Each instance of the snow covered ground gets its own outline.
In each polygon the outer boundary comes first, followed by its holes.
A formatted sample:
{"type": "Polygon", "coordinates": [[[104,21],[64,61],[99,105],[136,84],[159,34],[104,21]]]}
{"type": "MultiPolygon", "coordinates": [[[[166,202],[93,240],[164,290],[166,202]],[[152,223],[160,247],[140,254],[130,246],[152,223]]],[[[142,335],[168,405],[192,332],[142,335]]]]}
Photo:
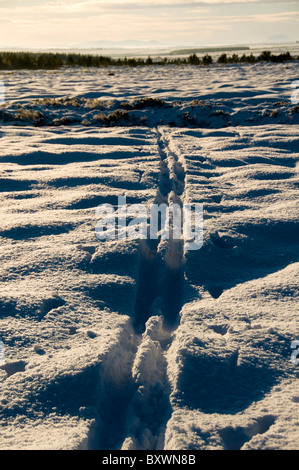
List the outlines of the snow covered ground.
{"type": "Polygon", "coordinates": [[[1,276],[0,305],[0,336],[4,349],[4,360],[0,366],[0,449],[116,449],[129,450],[298,449],[299,402],[298,367],[293,343],[299,340],[298,315],[298,114],[299,106],[291,102],[292,82],[298,78],[298,63],[195,67],[149,67],[138,69],[85,70],[2,73],[7,100],[0,110],[0,194],[2,213],[0,230],[1,276]],[[203,203],[204,212],[204,240],[201,250],[187,251],[185,241],[98,240],[95,235],[97,205],[108,203],[116,206],[118,195],[125,195],[129,204],[176,203],[203,203]]]}

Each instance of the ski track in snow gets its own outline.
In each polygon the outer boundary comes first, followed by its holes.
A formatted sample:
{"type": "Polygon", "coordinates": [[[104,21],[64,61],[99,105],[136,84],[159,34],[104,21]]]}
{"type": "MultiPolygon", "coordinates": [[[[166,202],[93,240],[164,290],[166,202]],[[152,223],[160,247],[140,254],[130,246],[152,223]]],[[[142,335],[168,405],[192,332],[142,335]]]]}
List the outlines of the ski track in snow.
{"type": "MultiPolygon", "coordinates": [[[[184,250],[183,241],[166,240],[157,240],[146,240],[141,242],[142,259],[138,276],[139,282],[136,298],[134,321],[137,330],[136,337],[137,350],[132,362],[132,375],[126,388],[126,407],[122,402],[124,393],[122,388],[120,395],[116,394],[108,407],[107,422],[103,428],[107,429],[116,403],[122,403],[121,411],[124,415],[122,434],[118,422],[117,426],[118,432],[114,429],[110,434],[119,438],[120,434],[126,436],[121,447],[122,450],[163,449],[165,428],[170,415],[170,405],[169,400],[170,388],[167,373],[167,352],[173,336],[181,307],[183,287],[183,266],[184,250]],[[141,336],[140,330],[144,330],[141,336]]],[[[169,205],[173,202],[183,205],[181,198],[184,191],[184,169],[175,152],[170,150],[170,143],[163,129],[158,129],[153,131],[157,138],[157,147],[160,158],[160,172],[158,189],[155,201],[160,204],[165,203],[169,205]]],[[[108,441],[104,439],[99,448],[105,449],[108,441]]],[[[115,440],[114,445],[120,444],[115,440]]]]}
{"type": "MultiPolygon", "coordinates": [[[[298,434],[297,422],[298,392],[294,365],[290,361],[290,342],[298,338],[296,297],[297,293],[298,259],[297,231],[298,141],[296,121],[277,124],[275,113],[269,121],[222,128],[217,116],[216,126],[198,128],[190,118],[185,128],[156,125],[156,118],[149,126],[96,128],[92,126],[43,127],[36,129],[25,125],[11,126],[9,122],[0,130],[2,139],[0,191],[4,217],[0,230],[1,254],[0,338],[5,346],[6,361],[0,368],[1,393],[0,412],[4,430],[0,448],[123,449],[249,449],[294,448],[298,434]],[[143,240],[98,242],[95,237],[95,207],[106,202],[116,205],[117,195],[126,193],[128,203],[182,204],[195,202],[204,204],[204,245],[199,251],[186,251],[184,240],[143,240]]],[[[266,84],[272,83],[274,67],[270,66],[266,84]]],[[[166,97],[171,91],[161,89],[157,96],[166,97]]],[[[249,67],[251,88],[255,71],[249,67]]],[[[120,85],[115,85],[114,94],[122,93],[120,85]]],[[[221,89],[221,79],[215,87],[221,89]]]]}

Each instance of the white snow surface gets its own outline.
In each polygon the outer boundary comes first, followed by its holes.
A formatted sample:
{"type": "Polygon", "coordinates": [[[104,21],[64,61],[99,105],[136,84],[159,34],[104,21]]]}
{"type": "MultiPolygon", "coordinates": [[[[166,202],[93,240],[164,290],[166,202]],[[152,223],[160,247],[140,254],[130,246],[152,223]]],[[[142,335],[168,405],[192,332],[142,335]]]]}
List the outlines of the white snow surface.
{"type": "Polygon", "coordinates": [[[81,449],[164,450],[295,450],[299,442],[299,411],[298,365],[291,361],[293,341],[299,340],[298,315],[298,175],[299,163],[298,108],[290,99],[298,68],[296,64],[263,64],[243,66],[115,68],[109,76],[106,70],[85,70],[3,73],[7,101],[0,110],[0,195],[2,212],[0,231],[0,332],[1,350],[0,381],[0,449],[69,450],[81,449]],[[126,195],[128,203],[202,203],[204,208],[204,238],[201,250],[186,251],[183,239],[177,243],[169,241],[109,240],[100,242],[95,235],[97,205],[105,203],[116,205],[118,195],[126,195]],[[105,118],[116,111],[116,118],[105,118]]]}

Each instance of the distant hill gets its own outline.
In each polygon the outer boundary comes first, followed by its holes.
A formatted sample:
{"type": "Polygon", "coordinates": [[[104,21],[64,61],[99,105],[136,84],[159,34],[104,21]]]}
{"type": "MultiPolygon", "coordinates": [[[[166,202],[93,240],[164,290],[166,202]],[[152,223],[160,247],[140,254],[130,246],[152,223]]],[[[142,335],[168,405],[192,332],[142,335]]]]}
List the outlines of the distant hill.
{"type": "Polygon", "coordinates": [[[84,43],[78,44],[74,47],[79,48],[122,48],[135,47],[133,48],[140,47],[159,47],[166,45],[155,40],[147,41],[131,40],[127,40],[119,41],[112,41],[104,40],[92,41],[84,43]]]}
{"type": "Polygon", "coordinates": [[[268,42],[280,43],[287,42],[292,42],[290,38],[289,38],[284,35],[275,35],[268,38],[268,42]]]}

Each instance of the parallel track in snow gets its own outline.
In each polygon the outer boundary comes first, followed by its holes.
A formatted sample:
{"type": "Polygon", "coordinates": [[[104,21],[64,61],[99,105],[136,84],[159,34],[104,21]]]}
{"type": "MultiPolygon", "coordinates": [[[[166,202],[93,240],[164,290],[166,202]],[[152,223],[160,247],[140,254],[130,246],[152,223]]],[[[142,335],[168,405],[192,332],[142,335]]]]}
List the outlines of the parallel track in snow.
{"type": "MultiPolygon", "coordinates": [[[[141,240],[140,244],[142,256],[140,264],[138,285],[133,322],[135,333],[134,341],[136,348],[131,358],[131,373],[127,378],[127,384],[116,392],[105,405],[105,428],[109,427],[110,418],[116,410],[122,424],[115,430],[111,430],[111,434],[116,433],[115,441],[109,444],[114,448],[148,450],[163,449],[165,428],[171,414],[171,409],[169,400],[170,388],[167,373],[167,351],[172,341],[173,334],[178,325],[179,314],[182,306],[184,283],[184,240],[164,239],[159,236],[157,240],[141,240]],[[118,441],[122,435],[122,442],[118,441]]],[[[161,129],[156,129],[156,133],[158,154],[160,159],[160,167],[159,184],[155,203],[171,205],[175,203],[182,207],[185,187],[185,170],[176,153],[172,148],[165,132],[161,129]]],[[[107,445],[106,437],[102,436],[100,448],[104,449],[107,445]]],[[[170,236],[172,230],[170,220],[170,236]]]]}

